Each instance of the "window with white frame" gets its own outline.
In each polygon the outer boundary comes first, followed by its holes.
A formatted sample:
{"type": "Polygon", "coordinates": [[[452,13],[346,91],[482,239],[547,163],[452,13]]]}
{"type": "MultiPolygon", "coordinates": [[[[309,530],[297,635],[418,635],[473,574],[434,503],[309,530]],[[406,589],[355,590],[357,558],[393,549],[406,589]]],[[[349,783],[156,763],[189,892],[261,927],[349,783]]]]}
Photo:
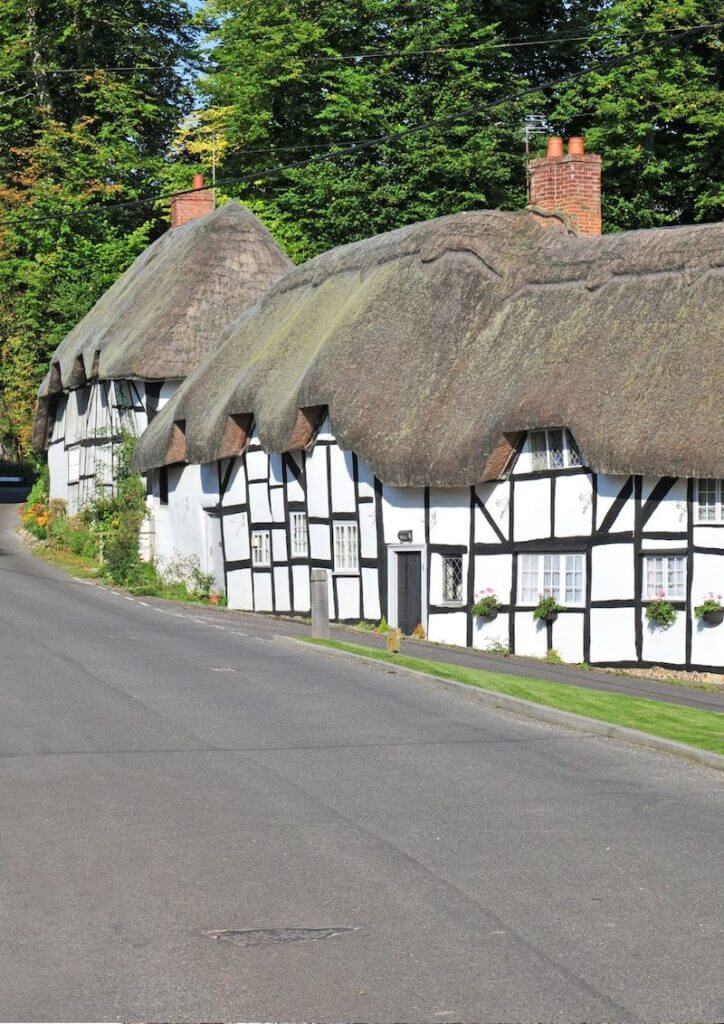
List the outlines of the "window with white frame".
{"type": "Polygon", "coordinates": [[[443,556],[443,601],[451,603],[462,603],[463,599],[463,556],[459,554],[448,554],[443,556]]]}
{"type": "Polygon", "coordinates": [[[568,430],[560,429],[546,429],[529,432],[529,438],[532,470],[558,469],[580,467],[583,463],[583,459],[574,439],[568,430]]]}
{"type": "Polygon", "coordinates": [[[520,556],[519,590],[518,599],[520,604],[529,605],[537,604],[541,597],[552,597],[556,602],[566,606],[580,606],[584,604],[585,596],[585,562],[583,553],[526,553],[520,556]]]}
{"type": "Polygon", "coordinates": [[[654,600],[661,597],[673,599],[684,599],[686,595],[686,560],[684,555],[646,555],[645,560],[645,590],[646,598],[654,600]]]}
{"type": "Polygon", "coordinates": [[[702,523],[709,523],[724,522],[724,480],[708,479],[700,479],[697,483],[697,522],[702,523]]]}
{"type": "Polygon", "coordinates": [[[253,531],[251,535],[251,558],[252,566],[257,567],[267,567],[271,565],[271,552],[270,531],[253,531]]]}
{"type": "Polygon", "coordinates": [[[337,522],[333,524],[334,544],[334,571],[357,571],[359,567],[358,552],[358,528],[355,522],[337,522]]]}
{"type": "Polygon", "coordinates": [[[307,518],[305,513],[301,512],[291,512],[290,518],[291,552],[293,557],[306,557],[308,553],[307,526],[307,518]]]}

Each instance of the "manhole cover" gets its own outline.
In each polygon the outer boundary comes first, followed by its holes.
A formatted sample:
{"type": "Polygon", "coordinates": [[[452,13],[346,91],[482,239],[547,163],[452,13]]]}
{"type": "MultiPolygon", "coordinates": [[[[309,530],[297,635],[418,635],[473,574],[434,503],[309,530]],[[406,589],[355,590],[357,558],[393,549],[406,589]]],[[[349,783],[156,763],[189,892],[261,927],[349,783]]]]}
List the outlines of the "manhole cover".
{"type": "Polygon", "coordinates": [[[209,937],[243,946],[252,946],[311,940],[326,939],[357,930],[353,927],[329,927],[327,928],[285,928],[263,929],[246,929],[242,930],[224,929],[207,931],[202,933],[209,937]]]}

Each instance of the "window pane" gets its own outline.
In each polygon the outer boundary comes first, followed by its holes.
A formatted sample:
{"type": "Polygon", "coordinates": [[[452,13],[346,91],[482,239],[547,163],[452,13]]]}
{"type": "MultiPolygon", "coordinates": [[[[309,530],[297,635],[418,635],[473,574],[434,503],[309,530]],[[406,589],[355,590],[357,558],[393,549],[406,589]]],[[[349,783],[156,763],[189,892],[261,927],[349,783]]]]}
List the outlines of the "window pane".
{"type": "Polygon", "coordinates": [[[583,603],[583,555],[579,554],[566,555],[566,567],[565,604],[579,604],[583,603]]]}
{"type": "Polygon", "coordinates": [[[698,481],[698,521],[715,521],[717,510],[717,488],[715,480],[702,480],[698,481]]]}
{"type": "Polygon", "coordinates": [[[661,597],[675,599],[685,598],[686,586],[686,569],[684,556],[647,556],[646,561],[646,598],[651,599],[657,599],[661,597]]]}
{"type": "Polygon", "coordinates": [[[538,581],[538,555],[524,554],[521,557],[521,572],[520,595],[521,603],[526,604],[537,603],[539,590],[538,581]]]}
{"type": "Polygon", "coordinates": [[[531,458],[532,470],[539,470],[548,468],[548,456],[546,436],[546,431],[534,431],[530,432],[531,458]]]}
{"type": "Polygon", "coordinates": [[[548,463],[551,468],[563,468],[565,464],[564,453],[563,430],[548,430],[548,463]]]}
{"type": "Polygon", "coordinates": [[[335,523],[334,528],[334,562],[336,571],[356,571],[358,567],[358,534],[357,523],[335,523]]]}
{"type": "Polygon", "coordinates": [[[463,601],[462,572],[462,555],[447,555],[443,557],[443,601],[458,602],[463,601]]]}
{"type": "Polygon", "coordinates": [[[568,447],[568,465],[572,467],[583,466],[583,460],[579,449],[573,437],[570,432],[566,432],[566,435],[568,447]]]}
{"type": "Polygon", "coordinates": [[[293,512],[290,517],[291,521],[291,544],[293,557],[305,557],[308,552],[306,517],[305,513],[299,512],[293,512]]]}
{"type": "Polygon", "coordinates": [[[673,557],[668,559],[667,586],[667,595],[671,597],[684,597],[684,557],[673,557]]]}
{"type": "Polygon", "coordinates": [[[268,531],[254,531],[252,535],[251,543],[252,565],[261,567],[270,565],[270,535],[268,531]]]}
{"type": "Polygon", "coordinates": [[[560,560],[558,555],[543,555],[543,595],[552,597],[558,600],[560,593],[560,560]]]}

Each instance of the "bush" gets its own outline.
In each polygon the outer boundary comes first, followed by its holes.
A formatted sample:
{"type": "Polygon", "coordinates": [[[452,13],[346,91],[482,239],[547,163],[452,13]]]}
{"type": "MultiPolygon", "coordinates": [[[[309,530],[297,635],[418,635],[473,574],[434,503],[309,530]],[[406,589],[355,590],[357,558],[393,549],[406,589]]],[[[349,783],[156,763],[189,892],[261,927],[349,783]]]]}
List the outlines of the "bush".
{"type": "Polygon", "coordinates": [[[659,592],[658,597],[647,606],[646,613],[646,618],[651,624],[664,629],[670,627],[676,619],[677,613],[673,606],[665,597],[664,590],[659,592]]]}
{"type": "Polygon", "coordinates": [[[38,539],[45,539],[48,534],[48,529],[51,519],[51,515],[49,507],[49,471],[46,463],[42,468],[28,495],[25,503],[21,510],[21,516],[24,528],[38,539]]]}
{"type": "Polygon", "coordinates": [[[546,620],[549,615],[563,610],[562,606],[557,603],[553,597],[547,596],[541,596],[538,604],[533,613],[534,620],[546,620]]]}
{"type": "Polygon", "coordinates": [[[48,542],[49,546],[68,550],[79,556],[91,560],[96,560],[99,554],[97,539],[90,533],[81,517],[67,517],[64,507],[53,515],[48,531],[48,542]]]}
{"type": "Polygon", "coordinates": [[[491,588],[480,591],[475,595],[476,600],[471,609],[471,613],[473,617],[488,618],[500,608],[500,602],[495,593],[491,588]]]}
{"type": "Polygon", "coordinates": [[[705,615],[711,613],[721,611],[723,607],[721,603],[722,599],[722,594],[716,595],[710,593],[701,605],[695,607],[695,616],[697,620],[702,620],[705,615]]]}

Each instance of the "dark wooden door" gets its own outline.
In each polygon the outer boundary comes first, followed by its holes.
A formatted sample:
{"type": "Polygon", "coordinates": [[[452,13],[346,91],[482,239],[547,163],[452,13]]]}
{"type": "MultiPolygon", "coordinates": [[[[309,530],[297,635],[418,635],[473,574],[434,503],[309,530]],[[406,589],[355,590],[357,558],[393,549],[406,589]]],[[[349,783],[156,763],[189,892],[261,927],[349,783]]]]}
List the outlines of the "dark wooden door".
{"type": "Polygon", "coordinates": [[[415,551],[397,552],[398,586],[398,625],[404,634],[411,634],[415,628],[421,621],[421,553],[415,551]]]}

